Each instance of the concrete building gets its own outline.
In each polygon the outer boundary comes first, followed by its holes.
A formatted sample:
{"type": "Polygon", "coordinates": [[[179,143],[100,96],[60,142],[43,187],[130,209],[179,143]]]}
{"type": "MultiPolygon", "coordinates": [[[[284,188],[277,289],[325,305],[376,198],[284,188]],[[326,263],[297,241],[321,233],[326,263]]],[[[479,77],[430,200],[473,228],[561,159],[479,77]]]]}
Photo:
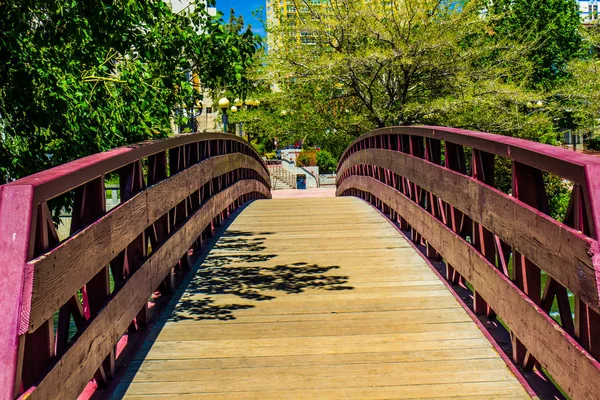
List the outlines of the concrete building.
{"type": "Polygon", "coordinates": [[[600,0],[579,0],[579,9],[581,17],[583,22],[594,21],[599,19],[598,15],[599,11],[598,9],[600,0]]]}
{"type": "MultiPolygon", "coordinates": [[[[164,0],[171,5],[171,9],[176,13],[180,12],[185,9],[191,7],[191,1],[189,0],[164,0]]],[[[216,7],[208,7],[207,10],[208,14],[214,16],[216,15],[216,7]]]]}
{"type": "MultiPolygon", "coordinates": [[[[284,20],[287,22],[292,21],[302,16],[310,18],[310,11],[309,7],[319,7],[327,2],[320,0],[266,0],[266,20],[268,28],[278,27],[284,20]]],[[[298,42],[303,44],[310,45],[316,44],[316,39],[309,31],[298,28],[293,34],[298,42]]],[[[268,49],[271,51],[281,47],[282,43],[281,38],[273,37],[276,36],[268,32],[267,39],[268,49]]]]}
{"type": "MultiPolygon", "coordinates": [[[[188,80],[193,84],[194,88],[203,94],[203,99],[202,103],[195,104],[192,108],[188,106],[177,111],[188,117],[188,124],[181,126],[172,125],[172,128],[175,133],[182,133],[187,131],[206,132],[212,132],[217,130],[220,125],[217,124],[218,107],[214,105],[210,94],[203,86],[196,74],[188,73],[188,80]]],[[[192,7],[191,0],[165,0],[171,7],[174,13],[178,13],[192,7]]],[[[217,7],[207,7],[208,15],[215,16],[217,12],[217,7]]]]}

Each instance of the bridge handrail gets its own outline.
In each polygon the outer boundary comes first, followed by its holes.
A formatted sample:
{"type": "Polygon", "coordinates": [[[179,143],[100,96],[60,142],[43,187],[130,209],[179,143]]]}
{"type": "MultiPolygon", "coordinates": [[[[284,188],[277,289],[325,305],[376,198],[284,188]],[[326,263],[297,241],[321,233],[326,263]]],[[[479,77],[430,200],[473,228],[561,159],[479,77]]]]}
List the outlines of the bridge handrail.
{"type": "Polygon", "coordinates": [[[573,399],[594,397],[595,387],[600,378],[600,300],[600,247],[597,240],[600,187],[600,159],[548,145],[502,136],[451,128],[418,126],[382,128],[366,134],[355,140],[343,154],[338,165],[337,194],[358,196],[374,204],[406,230],[417,244],[423,244],[429,257],[446,261],[446,279],[454,283],[465,280],[472,286],[475,312],[492,317],[497,314],[512,332],[513,358],[527,369],[540,364],[573,399]],[[550,217],[544,179],[544,171],[573,182],[571,200],[565,221],[558,221],[550,217]],[[512,165],[512,194],[503,193],[495,187],[494,174],[497,162],[508,159],[512,165]],[[556,300],[560,324],[548,314],[556,300]],[[569,301],[569,293],[576,295],[574,321],[569,301]],[[547,275],[545,288],[542,292],[542,271],[547,275]]]}
{"type": "Polygon", "coordinates": [[[86,157],[0,186],[0,262],[3,267],[0,283],[5,288],[1,295],[5,316],[0,328],[0,399],[12,399],[22,394],[35,398],[77,398],[93,376],[99,386],[106,385],[114,373],[115,360],[118,355],[116,345],[127,330],[134,331],[145,326],[147,314],[147,299],[157,290],[168,295],[172,286],[172,268],[186,269],[189,254],[236,208],[251,199],[270,197],[269,172],[259,156],[247,142],[232,134],[181,134],[168,139],[149,141],[86,157]],[[70,237],[60,242],[52,221],[48,201],[68,195],[73,205],[70,237]],[[121,204],[106,212],[105,174],[118,175],[121,204]],[[72,318],[77,332],[70,332],[72,318]],[[113,277],[114,289],[109,286],[113,277]]]}

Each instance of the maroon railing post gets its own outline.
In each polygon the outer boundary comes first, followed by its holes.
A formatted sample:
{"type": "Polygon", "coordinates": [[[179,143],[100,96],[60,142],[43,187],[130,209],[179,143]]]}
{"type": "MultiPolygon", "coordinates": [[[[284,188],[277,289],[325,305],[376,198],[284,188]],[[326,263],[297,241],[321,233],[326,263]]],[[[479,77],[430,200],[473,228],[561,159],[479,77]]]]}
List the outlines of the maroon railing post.
{"type": "MultiPolygon", "coordinates": [[[[441,141],[436,139],[426,138],[425,145],[425,159],[437,165],[441,165],[441,141]]],[[[433,195],[434,194],[426,190],[427,198],[427,210],[436,218],[440,220],[444,220],[437,197],[433,195]]],[[[426,244],[427,256],[432,259],[441,260],[441,256],[428,241],[426,244]]]]}
{"type": "MultiPolygon", "coordinates": [[[[121,202],[125,202],[143,190],[145,186],[144,183],[142,165],[140,159],[124,167],[119,171],[121,198],[121,202]]],[[[141,233],[125,250],[125,255],[123,264],[117,268],[124,278],[132,276],[142,264],[147,252],[147,246],[145,233],[141,233]]],[[[145,327],[147,320],[147,303],[129,327],[129,332],[145,327]]]]}
{"type": "MultiPolygon", "coordinates": [[[[451,170],[458,172],[462,174],[466,174],[466,167],[465,156],[463,146],[457,145],[451,142],[445,141],[444,152],[445,150],[445,167],[451,170]]],[[[465,215],[450,204],[446,204],[447,225],[455,232],[464,238],[466,235],[464,228],[467,223],[465,215]]],[[[455,284],[461,283],[462,278],[458,272],[446,261],[446,279],[455,284]]]]}
{"type": "MultiPolygon", "coordinates": [[[[548,201],[544,186],[543,176],[541,171],[518,162],[513,162],[513,196],[525,203],[547,214],[549,213],[548,201]]],[[[541,269],[525,257],[514,248],[513,253],[514,266],[513,267],[513,278],[518,287],[532,299],[537,304],[541,304],[541,269]]],[[[524,368],[529,369],[533,368],[535,360],[533,358],[514,334],[512,334],[513,350],[513,357],[515,362],[523,364],[524,368]]]]}
{"type": "MultiPolygon", "coordinates": [[[[163,151],[148,157],[148,168],[147,185],[151,186],[167,179],[167,152],[163,151]]],[[[151,226],[147,229],[146,233],[150,240],[150,244],[153,250],[157,248],[159,244],[164,242],[169,234],[170,230],[170,213],[168,212],[162,216],[151,226]]],[[[160,285],[158,289],[162,295],[166,295],[172,293],[174,275],[170,272],[160,285]]]]}
{"type": "MultiPolygon", "coordinates": [[[[490,186],[494,186],[494,164],[495,158],[493,154],[473,149],[472,156],[472,177],[490,186]]],[[[493,233],[481,225],[473,222],[472,228],[473,236],[472,240],[475,248],[491,263],[495,266],[496,260],[496,248],[493,233]]],[[[491,318],[494,314],[493,311],[477,291],[475,289],[473,293],[474,303],[474,311],[478,314],[484,314],[491,318]]]]}
{"type": "MultiPolygon", "coordinates": [[[[188,167],[188,161],[186,147],[186,144],[169,150],[169,157],[170,175],[172,176],[182,171],[188,167]]],[[[188,215],[189,204],[190,198],[184,198],[170,213],[171,230],[182,225],[188,215]]],[[[178,263],[177,267],[183,269],[189,269],[189,255],[185,254],[178,263]]]]}
{"type": "MultiPolygon", "coordinates": [[[[579,340],[583,347],[587,350],[595,357],[600,359],[600,314],[595,311],[582,301],[576,297],[575,302],[574,334],[579,340]]],[[[585,199],[590,197],[589,190],[584,190],[583,185],[575,184],[573,190],[564,223],[589,236],[596,237],[597,233],[595,228],[594,214],[591,209],[593,206],[589,200],[586,203],[585,199]]],[[[563,313],[559,304],[559,308],[562,323],[563,313]]],[[[564,297],[563,293],[557,301],[564,297]]],[[[548,301],[554,297],[548,296],[548,301]]],[[[562,308],[567,308],[563,303],[562,308]]],[[[569,306],[569,317],[571,315],[569,306]]]]}
{"type": "MultiPolygon", "coordinates": [[[[45,366],[49,363],[55,352],[54,329],[52,319],[48,319],[38,328],[23,338],[22,354],[18,354],[20,359],[18,366],[21,373],[20,379],[21,383],[21,387],[28,387],[34,384],[38,376],[45,370],[45,366]]],[[[39,255],[57,245],[59,241],[47,204],[44,202],[38,206],[38,210],[35,228],[34,244],[33,249],[35,255],[39,255]]]]}
{"type": "MultiPolygon", "coordinates": [[[[413,135],[409,135],[409,154],[416,157],[421,158],[425,157],[424,141],[423,137],[413,135]]],[[[415,182],[410,182],[408,186],[411,188],[412,200],[419,204],[423,204],[424,195],[421,189],[415,182]]],[[[421,236],[418,231],[411,227],[411,238],[416,244],[421,244],[422,240],[421,236]]]]}
{"type": "Polygon", "coordinates": [[[23,388],[21,376],[25,338],[21,333],[21,310],[23,306],[23,298],[28,296],[27,291],[23,282],[31,281],[31,271],[23,267],[26,261],[31,258],[33,249],[29,246],[35,231],[35,225],[31,223],[37,219],[38,208],[34,206],[34,189],[31,185],[11,186],[0,186],[0,263],[3,267],[3,272],[0,276],[0,285],[4,288],[0,292],[0,302],[3,307],[4,320],[0,327],[0,385],[0,394],[4,392],[2,399],[13,399],[23,388]]]}
{"type": "MultiPolygon", "coordinates": [[[[82,299],[83,303],[80,308],[78,299],[75,295],[67,305],[69,312],[59,313],[59,321],[61,315],[64,319],[60,323],[60,328],[68,330],[61,335],[63,349],[66,349],[65,335],[68,338],[69,320],[72,315],[75,321],[81,321],[81,317],[91,319],[100,311],[110,293],[110,286],[109,267],[107,266],[95,275],[82,289],[82,299]],[[82,311],[83,315],[78,314],[82,311]]],[[[106,206],[104,182],[104,174],[97,178],[76,189],[71,222],[71,234],[93,223],[106,213],[106,206]]],[[[114,348],[94,375],[99,386],[105,386],[114,373],[116,348],[114,348]]]]}

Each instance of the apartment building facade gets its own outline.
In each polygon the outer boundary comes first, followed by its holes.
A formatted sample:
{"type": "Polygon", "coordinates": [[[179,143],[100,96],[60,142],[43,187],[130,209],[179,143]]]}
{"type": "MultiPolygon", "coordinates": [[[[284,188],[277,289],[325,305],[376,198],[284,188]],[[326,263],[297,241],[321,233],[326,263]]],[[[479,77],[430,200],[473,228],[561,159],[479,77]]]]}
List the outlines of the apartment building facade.
{"type": "Polygon", "coordinates": [[[585,22],[594,21],[599,19],[599,12],[598,8],[599,6],[600,0],[579,0],[579,10],[582,21],[585,22]]]}
{"type": "MultiPolygon", "coordinates": [[[[195,105],[177,110],[177,113],[180,113],[187,117],[188,123],[181,126],[176,126],[173,122],[172,129],[175,133],[180,133],[193,131],[198,132],[211,132],[216,130],[221,126],[218,123],[218,107],[214,106],[209,92],[203,87],[196,74],[188,73],[188,79],[195,89],[203,93],[203,102],[195,105]]],[[[192,7],[191,0],[164,0],[170,4],[173,12],[178,13],[192,7]]],[[[215,16],[217,12],[216,7],[208,7],[207,11],[209,15],[215,16]]]]}

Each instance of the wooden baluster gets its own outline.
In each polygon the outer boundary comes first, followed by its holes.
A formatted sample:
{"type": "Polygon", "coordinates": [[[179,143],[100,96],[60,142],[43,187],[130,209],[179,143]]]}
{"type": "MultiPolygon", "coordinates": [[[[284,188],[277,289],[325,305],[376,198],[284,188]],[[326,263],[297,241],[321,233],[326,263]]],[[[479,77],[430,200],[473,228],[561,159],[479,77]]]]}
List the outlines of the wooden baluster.
{"type": "MultiPolygon", "coordinates": [[[[420,158],[425,158],[424,138],[419,136],[410,135],[408,143],[409,147],[409,152],[412,156],[420,158]]],[[[409,183],[410,194],[410,198],[416,203],[422,207],[424,203],[424,194],[422,189],[418,185],[407,180],[409,183]]],[[[421,235],[411,226],[411,240],[418,244],[422,244],[423,240],[421,235]]]]}
{"type": "MultiPolygon", "coordinates": [[[[549,215],[549,210],[548,201],[545,190],[542,172],[535,168],[517,162],[513,162],[513,196],[523,202],[549,215]]],[[[513,278],[517,286],[533,300],[537,304],[541,304],[541,271],[539,267],[526,258],[513,248],[513,257],[514,263],[513,278]]],[[[535,361],[531,355],[514,335],[515,334],[511,334],[513,346],[513,359],[518,363],[522,363],[525,369],[529,369],[533,368],[535,361]]]]}
{"type": "MultiPolygon", "coordinates": [[[[147,246],[145,232],[143,232],[127,246],[128,247],[111,262],[111,269],[116,283],[132,275],[142,265],[147,253],[147,246]]],[[[136,161],[119,169],[121,197],[121,202],[125,202],[144,189],[144,184],[142,166],[141,161],[136,161]]],[[[131,331],[145,327],[147,318],[147,303],[136,317],[134,322],[129,329],[131,331]]]]}
{"type": "MultiPolygon", "coordinates": [[[[72,214],[71,229],[71,234],[98,220],[106,211],[106,205],[104,183],[104,176],[101,176],[76,189],[74,206],[72,214]]],[[[87,319],[93,318],[101,309],[110,293],[110,280],[109,267],[107,266],[92,278],[82,289],[83,307],[79,307],[79,299],[75,296],[63,307],[69,307],[69,313],[62,312],[63,318],[68,317],[61,322],[65,327],[69,325],[70,314],[74,316],[74,321],[80,321],[81,326],[83,316],[87,319]],[[79,314],[83,310],[83,315],[79,314]]],[[[105,387],[110,379],[114,374],[116,349],[112,349],[111,353],[106,358],[95,374],[95,378],[99,387],[105,387]]],[[[62,343],[57,342],[57,349],[61,346],[61,350],[66,349],[65,337],[61,335],[62,343]]]]}
{"type": "MultiPolygon", "coordinates": [[[[444,151],[445,155],[444,159],[445,167],[451,170],[464,174],[466,174],[466,164],[464,150],[463,146],[445,141],[444,151]]],[[[455,232],[464,238],[468,235],[465,229],[467,218],[462,212],[456,209],[451,205],[446,203],[446,208],[445,212],[447,225],[455,232]]],[[[458,284],[462,282],[462,277],[450,264],[446,263],[446,279],[453,283],[458,284]]]]}
{"type": "MultiPolygon", "coordinates": [[[[472,177],[490,186],[494,187],[494,169],[495,155],[475,149],[472,150],[472,177]]],[[[473,231],[472,241],[475,248],[494,266],[496,262],[496,247],[494,235],[493,233],[478,223],[473,222],[472,233],[473,231]]],[[[493,311],[485,301],[474,288],[473,294],[474,302],[473,306],[475,313],[487,316],[491,318],[495,315],[493,311]]]]}
{"type": "MultiPolygon", "coordinates": [[[[47,368],[52,358],[55,354],[55,347],[53,319],[51,318],[34,331],[25,335],[20,338],[17,371],[17,393],[32,386],[47,368]]],[[[57,233],[52,220],[50,212],[45,202],[38,206],[37,219],[36,217],[34,240],[34,256],[38,256],[55,247],[59,242],[57,233]]]]}
{"type": "MultiPolygon", "coordinates": [[[[169,162],[170,174],[173,175],[186,169],[188,165],[186,146],[185,145],[169,149],[169,162]]],[[[174,231],[184,223],[188,216],[188,202],[189,198],[185,198],[172,209],[170,213],[171,219],[171,231],[174,231]]],[[[185,269],[189,268],[189,263],[188,254],[186,253],[180,260],[176,267],[178,268],[185,269]]]]}
{"type": "MultiPolygon", "coordinates": [[[[170,213],[167,213],[159,218],[145,231],[150,239],[150,244],[153,251],[165,242],[170,232],[170,213]]],[[[165,151],[149,156],[148,161],[148,186],[153,185],[167,178],[167,158],[165,151]]],[[[174,282],[174,276],[171,271],[165,278],[159,286],[158,291],[163,295],[172,293],[174,282]]]]}
{"type": "MultiPolygon", "coordinates": [[[[425,159],[430,162],[439,165],[441,164],[441,141],[436,139],[426,138],[425,145],[425,159]]],[[[427,196],[427,210],[436,218],[442,220],[442,215],[439,206],[438,198],[430,192],[426,192],[427,196]]],[[[433,247],[429,242],[426,242],[426,256],[437,261],[441,260],[441,256],[433,247]]]]}
{"type": "MultiPolygon", "coordinates": [[[[192,143],[188,145],[188,152],[186,160],[187,161],[186,166],[188,167],[196,164],[200,162],[199,147],[199,143],[192,143]]],[[[199,208],[200,201],[199,200],[199,191],[195,191],[197,192],[192,193],[188,199],[188,216],[195,210],[199,208]]]]}
{"type": "MultiPolygon", "coordinates": [[[[574,334],[584,348],[592,354],[596,359],[600,359],[600,315],[579,299],[575,297],[575,309],[574,334]]],[[[572,227],[586,235],[597,239],[596,232],[591,231],[594,225],[593,218],[585,200],[589,195],[581,185],[575,184],[572,191],[570,202],[565,219],[565,224],[572,227]]],[[[566,315],[567,306],[563,305],[566,315]]],[[[563,316],[561,312],[561,323],[563,323],[563,316]]],[[[559,303],[559,314],[561,311],[561,306],[559,303]]]]}
{"type": "MultiPolygon", "coordinates": [[[[180,147],[173,148],[169,150],[169,167],[171,176],[184,170],[187,166],[185,146],[178,146],[180,147]]],[[[171,212],[171,230],[172,230],[181,225],[187,217],[187,213],[188,209],[187,204],[187,198],[181,201],[171,212]]]]}

